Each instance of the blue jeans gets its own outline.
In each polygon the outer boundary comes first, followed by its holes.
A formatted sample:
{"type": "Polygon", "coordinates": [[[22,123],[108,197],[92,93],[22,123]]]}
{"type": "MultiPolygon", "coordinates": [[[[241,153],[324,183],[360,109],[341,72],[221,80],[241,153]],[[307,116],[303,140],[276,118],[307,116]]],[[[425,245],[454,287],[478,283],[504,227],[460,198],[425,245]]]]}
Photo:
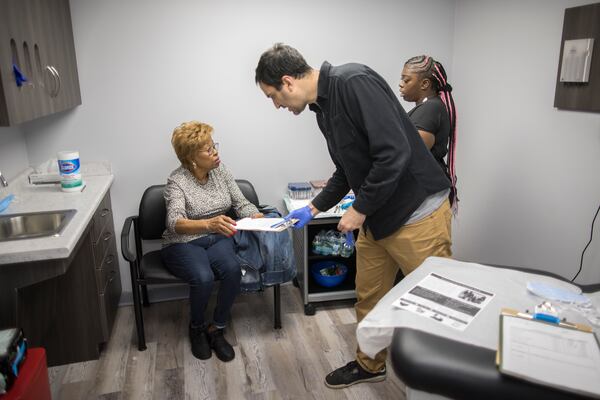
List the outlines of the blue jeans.
{"type": "Polygon", "coordinates": [[[203,327],[207,325],[204,318],[204,314],[216,278],[221,281],[213,318],[214,325],[219,328],[224,328],[229,320],[231,307],[236,297],[240,292],[241,268],[235,253],[232,239],[219,234],[211,234],[186,243],[175,243],[163,248],[161,252],[162,259],[172,274],[189,283],[190,289],[191,325],[195,327],[203,327]]]}

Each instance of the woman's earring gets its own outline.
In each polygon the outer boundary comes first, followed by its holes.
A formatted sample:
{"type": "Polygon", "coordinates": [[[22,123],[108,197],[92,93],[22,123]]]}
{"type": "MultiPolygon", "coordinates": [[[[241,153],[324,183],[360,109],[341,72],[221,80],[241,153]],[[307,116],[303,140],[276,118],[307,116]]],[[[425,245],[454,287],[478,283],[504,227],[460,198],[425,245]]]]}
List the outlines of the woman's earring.
{"type": "Polygon", "coordinates": [[[195,170],[197,166],[195,162],[192,162],[192,165],[195,170]]]}

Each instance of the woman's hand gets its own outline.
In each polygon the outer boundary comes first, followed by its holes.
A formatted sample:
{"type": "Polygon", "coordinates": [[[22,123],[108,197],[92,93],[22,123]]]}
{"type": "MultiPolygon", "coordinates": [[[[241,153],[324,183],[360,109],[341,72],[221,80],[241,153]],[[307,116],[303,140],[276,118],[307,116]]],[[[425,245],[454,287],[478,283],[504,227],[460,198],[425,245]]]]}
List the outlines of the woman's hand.
{"type": "Polygon", "coordinates": [[[234,235],[236,232],[235,225],[235,221],[231,218],[225,215],[220,215],[215,217],[205,220],[207,225],[207,230],[210,232],[219,233],[229,237],[234,235]]]}
{"type": "Polygon", "coordinates": [[[255,219],[256,218],[263,218],[264,216],[264,214],[263,214],[259,212],[260,213],[257,213],[251,216],[251,218],[255,219]]]}

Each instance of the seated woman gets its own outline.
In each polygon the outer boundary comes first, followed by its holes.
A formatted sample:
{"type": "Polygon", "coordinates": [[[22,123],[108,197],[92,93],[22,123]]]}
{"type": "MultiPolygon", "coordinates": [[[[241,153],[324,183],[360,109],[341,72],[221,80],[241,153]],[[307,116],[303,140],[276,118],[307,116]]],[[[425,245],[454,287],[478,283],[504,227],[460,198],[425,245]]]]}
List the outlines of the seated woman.
{"type": "Polygon", "coordinates": [[[415,107],[407,113],[417,129],[424,142],[451,181],[450,201],[452,206],[456,209],[457,198],[455,166],[456,124],[456,111],[452,93],[452,87],[448,82],[444,66],[429,56],[423,55],[410,58],[405,64],[402,73],[400,84],[400,92],[405,101],[416,102],[415,107]],[[443,159],[447,155],[448,163],[443,159]]]}
{"type": "Polygon", "coordinates": [[[211,357],[211,348],[221,361],[231,361],[235,356],[234,350],[224,337],[223,332],[230,317],[230,311],[234,300],[240,291],[241,267],[235,252],[232,237],[236,233],[234,220],[224,214],[232,208],[239,217],[262,217],[257,208],[244,197],[230,172],[219,160],[218,145],[212,141],[213,127],[200,122],[192,121],[183,123],[173,131],[172,144],[181,165],[170,174],[164,193],[167,208],[166,229],[163,235],[164,242],[161,254],[166,266],[173,274],[189,283],[191,315],[189,330],[192,353],[196,358],[207,359],[211,357]],[[221,281],[212,322],[205,321],[204,313],[216,278],[221,281]]]}

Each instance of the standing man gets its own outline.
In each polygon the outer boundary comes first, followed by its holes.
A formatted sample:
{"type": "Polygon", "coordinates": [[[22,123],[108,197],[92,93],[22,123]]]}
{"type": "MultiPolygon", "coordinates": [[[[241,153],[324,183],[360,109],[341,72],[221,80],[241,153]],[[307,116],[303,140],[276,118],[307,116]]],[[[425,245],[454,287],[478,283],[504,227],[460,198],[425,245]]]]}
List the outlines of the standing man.
{"type": "MultiPolygon", "coordinates": [[[[426,147],[394,93],[384,79],[369,67],[359,64],[346,64],[335,67],[325,61],[319,70],[311,68],[297,50],[279,42],[261,55],[254,78],[266,96],[272,100],[276,108],[286,108],[297,116],[308,106],[316,115],[318,125],[326,140],[329,152],[336,169],[323,190],[308,206],[291,212],[286,218],[297,218],[296,228],[301,228],[317,214],[336,205],[351,188],[357,198],[339,221],[338,230],[345,232],[360,229],[356,245],[357,255],[356,288],[357,300],[355,307],[358,323],[393,286],[398,267],[406,276],[430,256],[451,257],[451,215],[448,198],[450,183],[426,147]]],[[[383,381],[386,375],[385,362],[387,353],[384,349],[373,360],[357,349],[356,359],[328,374],[325,379],[326,386],[333,388],[343,388],[357,383],[383,381]]]]}

